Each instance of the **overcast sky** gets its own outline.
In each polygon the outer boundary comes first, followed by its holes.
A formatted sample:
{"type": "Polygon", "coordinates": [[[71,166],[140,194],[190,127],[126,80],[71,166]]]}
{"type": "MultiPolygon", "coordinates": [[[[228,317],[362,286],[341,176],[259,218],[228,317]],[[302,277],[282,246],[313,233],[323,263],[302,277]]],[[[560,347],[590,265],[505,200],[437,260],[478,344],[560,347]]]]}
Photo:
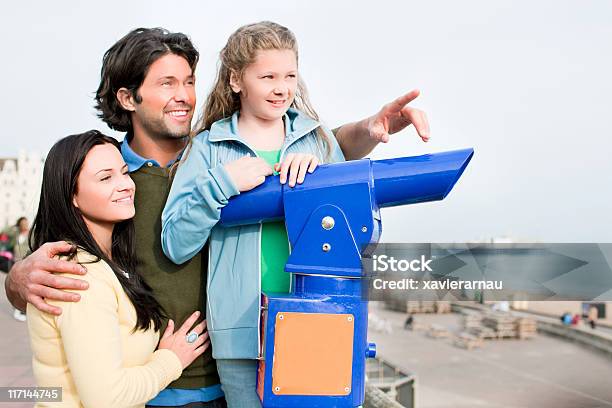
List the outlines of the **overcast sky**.
{"type": "Polygon", "coordinates": [[[415,87],[423,92],[414,105],[428,112],[433,139],[424,145],[411,129],[394,136],[389,144],[376,149],[371,158],[414,155],[473,146],[475,158],[445,201],[384,210],[383,215],[384,242],[452,242],[507,235],[523,241],[582,242],[612,242],[612,129],[612,1],[597,1],[367,1],[304,1],[256,2],[250,1],[180,2],[107,0],[103,2],[11,2],[4,6],[0,20],[3,56],[0,71],[2,79],[0,157],[14,156],[21,149],[45,152],[62,136],[95,128],[120,138],[95,117],[92,98],[98,83],[102,55],[113,43],[133,28],[159,26],[189,34],[202,55],[197,74],[199,107],[213,80],[217,57],[229,34],[241,25],[265,19],[282,23],[294,31],[300,43],[300,72],[308,86],[315,107],[326,124],[332,127],[368,116],[395,97],[415,87]]]}

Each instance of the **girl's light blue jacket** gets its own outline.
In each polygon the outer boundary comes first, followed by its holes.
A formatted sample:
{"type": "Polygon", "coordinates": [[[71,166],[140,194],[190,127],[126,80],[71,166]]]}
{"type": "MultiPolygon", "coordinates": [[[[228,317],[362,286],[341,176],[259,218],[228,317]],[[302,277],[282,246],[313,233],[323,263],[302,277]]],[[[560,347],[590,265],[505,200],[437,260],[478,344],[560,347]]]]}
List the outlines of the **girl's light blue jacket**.
{"type": "MultiPolygon", "coordinates": [[[[215,122],[209,131],[205,131],[194,137],[191,147],[179,165],[162,216],[162,244],[164,252],[172,261],[178,264],[188,261],[209,241],[208,273],[207,284],[207,324],[213,347],[213,356],[217,359],[256,359],[259,354],[261,274],[260,268],[261,224],[232,227],[217,226],[221,210],[232,196],[240,194],[223,165],[249,154],[256,157],[256,152],[238,134],[238,111],[231,117],[215,122]]],[[[284,116],[285,130],[285,140],[281,150],[281,162],[287,153],[311,153],[317,155],[321,163],[344,161],[344,157],[333,134],[324,128],[331,143],[331,156],[327,155],[326,149],[316,136],[316,131],[321,125],[300,111],[290,108],[284,116]]]]}

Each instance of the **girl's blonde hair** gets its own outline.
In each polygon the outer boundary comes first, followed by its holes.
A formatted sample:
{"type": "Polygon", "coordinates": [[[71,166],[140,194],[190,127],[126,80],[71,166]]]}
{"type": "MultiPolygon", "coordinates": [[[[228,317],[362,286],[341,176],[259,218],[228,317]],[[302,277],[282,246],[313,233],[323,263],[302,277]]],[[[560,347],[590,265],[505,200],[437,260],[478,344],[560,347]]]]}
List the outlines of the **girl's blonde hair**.
{"type": "MultiPolygon", "coordinates": [[[[209,129],[213,123],[231,115],[240,109],[240,94],[234,93],[230,85],[230,78],[232,71],[238,79],[242,79],[245,69],[256,60],[258,50],[292,50],[298,60],[298,50],[296,38],[288,28],[270,21],[261,22],[242,26],[230,36],[225,46],[220,53],[219,67],[214,85],[205,102],[203,111],[196,125],[194,135],[209,129]]],[[[298,83],[292,107],[301,111],[313,119],[319,121],[319,117],[310,103],[305,85],[298,75],[298,83]]],[[[326,155],[329,156],[331,145],[328,137],[319,126],[317,130],[317,136],[325,147],[326,155]]]]}

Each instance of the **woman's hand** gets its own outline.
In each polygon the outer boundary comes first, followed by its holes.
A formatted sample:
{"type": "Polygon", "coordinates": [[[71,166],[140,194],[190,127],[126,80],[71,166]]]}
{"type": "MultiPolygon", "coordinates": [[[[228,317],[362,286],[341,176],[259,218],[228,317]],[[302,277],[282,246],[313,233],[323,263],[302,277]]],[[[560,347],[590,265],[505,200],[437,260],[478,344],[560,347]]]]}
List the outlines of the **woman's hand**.
{"type": "Polygon", "coordinates": [[[181,362],[183,369],[188,366],[209,347],[210,344],[208,332],[206,330],[206,319],[191,329],[200,315],[200,311],[196,311],[190,316],[176,332],[174,332],[174,324],[173,320],[169,320],[168,325],[160,341],[158,349],[167,349],[175,353],[181,362]],[[194,342],[188,342],[188,336],[195,338],[195,336],[191,333],[195,333],[198,335],[194,342]]]}
{"type": "Polygon", "coordinates": [[[224,165],[226,171],[227,171],[235,185],[240,192],[248,191],[256,187],[265,181],[265,177],[273,174],[273,170],[263,158],[246,156],[228,163],[224,165]]]}
{"type": "Polygon", "coordinates": [[[319,159],[315,155],[298,153],[298,154],[291,153],[286,156],[284,162],[275,164],[275,171],[280,172],[280,180],[281,184],[286,184],[288,175],[289,179],[289,186],[294,187],[296,183],[302,184],[305,178],[306,172],[311,173],[315,170],[319,163],[319,159]]]}

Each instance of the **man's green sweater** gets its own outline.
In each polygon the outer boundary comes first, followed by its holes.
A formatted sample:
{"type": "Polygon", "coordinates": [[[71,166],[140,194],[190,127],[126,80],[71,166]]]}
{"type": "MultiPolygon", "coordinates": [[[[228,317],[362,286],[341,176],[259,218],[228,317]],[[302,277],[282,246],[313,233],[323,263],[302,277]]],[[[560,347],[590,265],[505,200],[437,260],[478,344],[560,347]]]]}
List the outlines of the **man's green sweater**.
{"type": "MultiPolygon", "coordinates": [[[[207,261],[207,246],[198,254],[189,261],[181,265],[177,265],[168,260],[163,253],[161,243],[161,216],[170,187],[169,169],[145,166],[130,174],[136,185],[135,204],[136,214],[134,219],[136,234],[136,249],[139,262],[138,272],[152,288],[155,297],[164,309],[168,318],[173,319],[177,328],[196,310],[201,310],[201,316],[205,316],[207,261]]],[[[169,388],[191,389],[205,387],[220,383],[210,346],[205,353],[184,370],[181,377],[169,385],[169,388]]],[[[164,324],[161,333],[166,329],[164,324]]]]}

